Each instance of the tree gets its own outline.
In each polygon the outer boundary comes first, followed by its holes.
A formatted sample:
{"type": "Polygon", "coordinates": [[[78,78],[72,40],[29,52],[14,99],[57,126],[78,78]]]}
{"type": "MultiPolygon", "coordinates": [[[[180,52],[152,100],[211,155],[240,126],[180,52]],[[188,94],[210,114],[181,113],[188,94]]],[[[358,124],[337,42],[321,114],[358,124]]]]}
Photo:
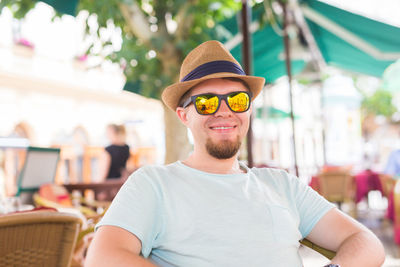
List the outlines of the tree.
{"type": "MultiPolygon", "coordinates": [[[[232,0],[134,0],[79,0],[78,11],[87,10],[89,14],[87,18],[87,36],[94,32],[98,37],[96,41],[101,43],[101,52],[96,53],[104,59],[119,63],[123,67],[127,82],[125,89],[136,92],[144,96],[160,99],[161,92],[167,86],[178,80],[180,64],[189,51],[204,41],[217,38],[216,23],[236,13],[240,7],[240,2],[232,0]],[[120,27],[123,41],[120,49],[114,50],[111,38],[102,37],[102,30],[111,27],[120,27]],[[93,19],[97,19],[97,25],[88,22],[93,19]]],[[[166,141],[166,153],[165,162],[169,163],[185,157],[190,149],[186,128],[178,120],[173,112],[164,105],[164,114],[166,141]]],[[[8,5],[16,18],[23,18],[29,10],[35,6],[35,2],[27,0],[0,0],[0,10],[8,5]]],[[[95,53],[93,48],[89,46],[88,53],[95,53]]],[[[58,12],[56,16],[62,16],[58,12]]]]}
{"type": "Polygon", "coordinates": [[[392,115],[397,111],[395,106],[393,105],[392,100],[392,94],[388,91],[386,91],[382,89],[379,89],[374,92],[374,94],[370,96],[364,95],[361,106],[362,110],[365,115],[380,115],[385,117],[389,120],[391,120],[392,115]]]}

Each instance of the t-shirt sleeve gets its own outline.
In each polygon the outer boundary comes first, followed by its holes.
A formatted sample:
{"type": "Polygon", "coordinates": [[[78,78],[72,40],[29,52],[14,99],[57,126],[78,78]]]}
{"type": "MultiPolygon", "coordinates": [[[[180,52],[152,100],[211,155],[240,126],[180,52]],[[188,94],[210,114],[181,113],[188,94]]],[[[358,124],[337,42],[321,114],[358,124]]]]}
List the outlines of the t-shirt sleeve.
{"type": "Polygon", "coordinates": [[[112,150],[111,146],[107,146],[106,148],[105,146],[105,151],[109,153],[111,156],[111,150],[112,150]]]}
{"type": "Polygon", "coordinates": [[[332,203],[329,202],[315,191],[311,187],[307,185],[298,178],[289,174],[289,185],[291,194],[293,198],[294,204],[297,210],[299,217],[299,229],[304,239],[311,231],[320,219],[331,209],[335,207],[332,203]]]}
{"type": "Polygon", "coordinates": [[[160,195],[147,173],[142,168],[133,173],[123,185],[105,214],[101,221],[96,225],[96,229],[102,226],[107,225],[118,226],[130,232],[135,235],[141,240],[142,246],[142,254],[144,257],[148,257],[152,249],[157,241],[157,237],[161,231],[161,220],[162,222],[160,207],[161,200],[160,195]]]}

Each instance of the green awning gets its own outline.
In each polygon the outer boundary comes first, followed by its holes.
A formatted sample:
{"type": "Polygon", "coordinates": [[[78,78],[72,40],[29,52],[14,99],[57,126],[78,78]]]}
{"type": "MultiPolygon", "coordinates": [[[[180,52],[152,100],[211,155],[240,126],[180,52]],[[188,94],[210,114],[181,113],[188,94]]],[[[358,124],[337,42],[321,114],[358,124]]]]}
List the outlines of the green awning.
{"type": "MultiPolygon", "coordinates": [[[[327,64],[351,71],[381,77],[384,70],[400,56],[400,28],[376,21],[341,9],[315,0],[306,0],[301,2],[301,8],[319,48],[327,64]]],[[[283,42],[282,37],[276,34],[270,25],[257,29],[252,35],[252,46],[254,75],[265,77],[269,83],[286,74],[285,65],[282,57],[283,51],[283,42]]],[[[234,17],[220,24],[227,32],[220,40],[229,46],[238,35],[238,19],[234,17]]],[[[294,75],[302,71],[305,65],[303,60],[292,60],[292,71],[294,75]]],[[[253,9],[253,24],[257,21],[264,11],[263,5],[256,5],[253,9]]],[[[241,62],[241,42],[236,42],[231,50],[234,57],[241,62]]]]}
{"type": "Polygon", "coordinates": [[[307,0],[302,7],[303,12],[310,28],[326,62],[331,65],[344,69],[374,76],[381,77],[385,69],[398,58],[400,58],[400,28],[376,21],[338,8],[315,0],[307,0]]]}
{"type": "MultiPolygon", "coordinates": [[[[270,106],[261,106],[263,107],[258,107],[256,110],[255,116],[260,119],[264,118],[264,117],[269,120],[273,119],[277,120],[281,120],[286,118],[290,118],[290,113],[274,107],[270,106]]],[[[294,115],[295,119],[298,119],[298,116],[294,115]]]]}
{"type": "MultiPolygon", "coordinates": [[[[265,26],[252,33],[251,41],[252,45],[253,69],[253,75],[264,77],[269,84],[286,74],[285,60],[282,56],[284,53],[283,39],[269,26],[265,26]]],[[[239,14],[223,22],[216,27],[216,32],[219,34],[218,39],[225,44],[235,58],[243,65],[241,61],[242,48],[241,47],[241,41],[236,37],[240,36],[238,22],[239,14]]],[[[260,17],[265,12],[262,4],[257,4],[252,11],[252,24],[256,24],[260,17]]],[[[302,71],[305,66],[305,62],[302,60],[292,60],[292,73],[296,74],[302,71]]]]}

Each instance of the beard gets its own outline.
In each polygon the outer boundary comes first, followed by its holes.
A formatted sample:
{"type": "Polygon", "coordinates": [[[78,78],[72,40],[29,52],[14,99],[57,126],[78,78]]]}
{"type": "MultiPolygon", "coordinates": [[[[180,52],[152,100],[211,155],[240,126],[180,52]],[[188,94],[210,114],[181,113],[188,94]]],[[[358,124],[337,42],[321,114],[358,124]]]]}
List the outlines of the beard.
{"type": "Polygon", "coordinates": [[[240,149],[241,143],[239,136],[238,135],[236,141],[225,140],[218,143],[214,143],[209,137],[207,140],[206,145],[206,149],[209,154],[210,155],[215,158],[220,159],[228,159],[234,157],[240,149]]]}

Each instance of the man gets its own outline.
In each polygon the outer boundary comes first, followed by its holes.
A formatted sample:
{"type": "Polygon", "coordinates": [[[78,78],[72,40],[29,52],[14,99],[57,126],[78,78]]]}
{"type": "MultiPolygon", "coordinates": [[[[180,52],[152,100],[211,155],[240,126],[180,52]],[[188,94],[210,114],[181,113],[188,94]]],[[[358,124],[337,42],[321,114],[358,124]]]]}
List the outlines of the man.
{"type": "Polygon", "coordinates": [[[264,84],[264,78],[245,75],[239,64],[219,42],[211,41],[202,44],[189,53],[182,64],[179,82],[166,88],[162,95],[163,102],[175,112],[180,120],[191,130],[194,140],[194,152],[185,160],[165,166],[146,166],[136,171],[123,186],[97,228],[96,234],[88,253],[87,266],[183,266],[187,267],[226,266],[273,266],[296,267],[303,266],[298,252],[300,239],[306,238],[319,245],[338,252],[330,266],[380,266],[384,259],[384,251],[378,239],[367,229],[345,215],[296,178],[283,171],[265,168],[248,168],[237,160],[237,154],[248,129],[251,110],[251,102],[260,92],[264,84]]]}

